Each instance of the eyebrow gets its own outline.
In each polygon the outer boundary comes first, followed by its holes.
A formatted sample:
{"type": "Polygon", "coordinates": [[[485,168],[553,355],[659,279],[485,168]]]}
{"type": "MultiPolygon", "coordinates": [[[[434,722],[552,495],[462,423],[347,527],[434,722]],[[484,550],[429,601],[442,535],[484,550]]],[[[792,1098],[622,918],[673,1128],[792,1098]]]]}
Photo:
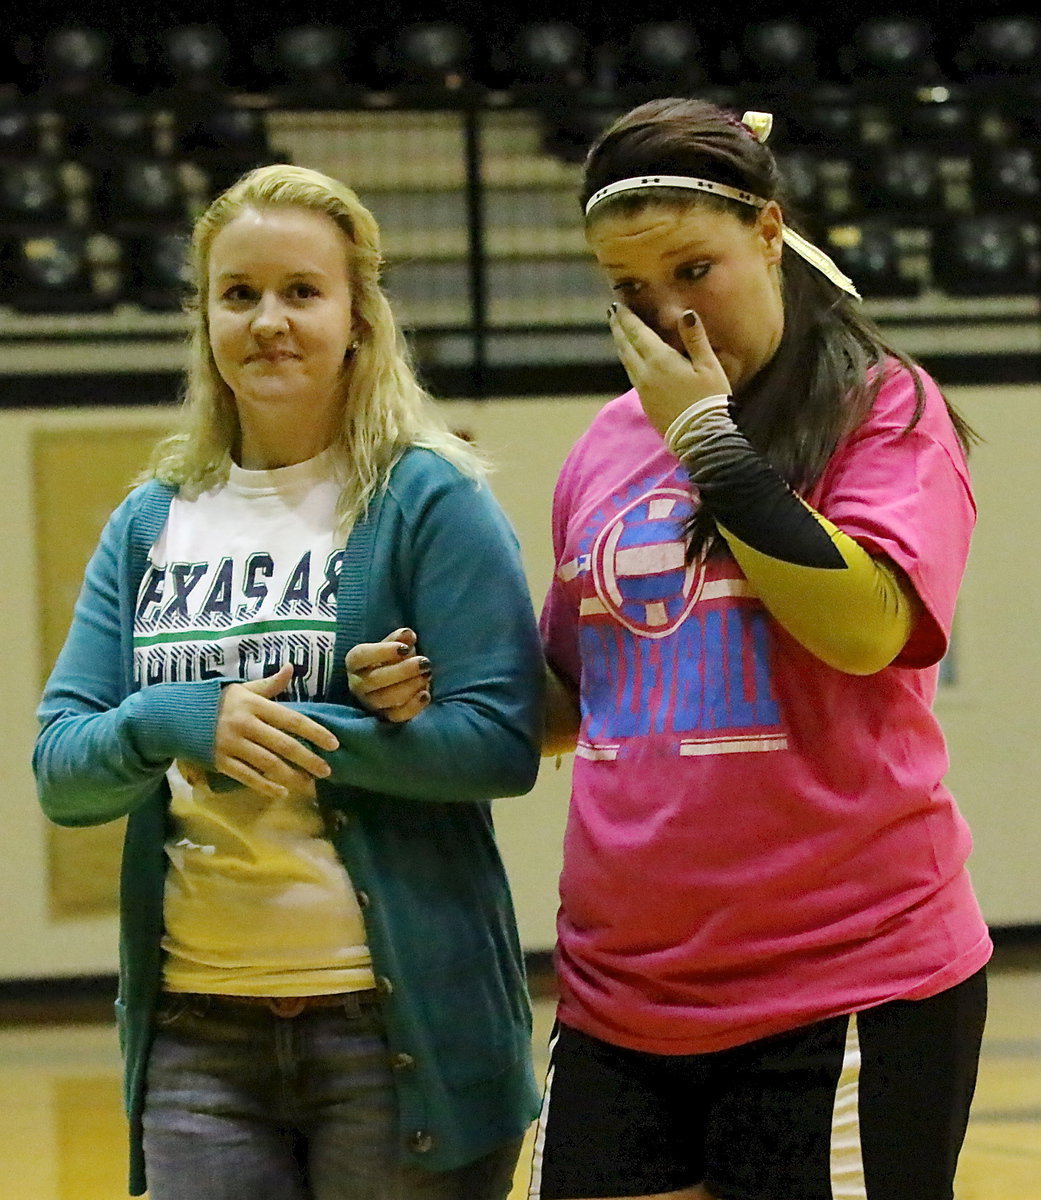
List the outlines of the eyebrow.
{"type": "Polygon", "coordinates": [[[709,253],[707,248],[698,244],[696,240],[692,243],[687,243],[673,251],[668,251],[663,254],[663,258],[678,258],[689,254],[700,255],[705,255],[709,253]]]}
{"type": "MultiPolygon", "coordinates": [[[[696,258],[707,257],[709,252],[705,249],[696,245],[686,244],[674,250],[662,253],[663,260],[670,261],[690,256],[696,258]]],[[[626,264],[605,262],[600,265],[603,270],[614,271],[623,271],[629,269],[626,264]]]]}
{"type": "MultiPolygon", "coordinates": [[[[707,257],[710,253],[709,248],[701,244],[695,238],[690,241],[684,241],[679,247],[662,252],[662,259],[669,261],[688,256],[701,257],[707,257]]],[[[602,270],[626,270],[625,264],[605,262],[600,264],[602,270]]]]}
{"type": "MultiPolygon", "coordinates": [[[[297,280],[316,278],[325,278],[327,273],[319,268],[309,270],[295,271],[285,278],[290,282],[297,280]]],[[[218,281],[224,282],[245,281],[252,278],[248,273],[236,272],[224,272],[214,277],[218,281]]]]}

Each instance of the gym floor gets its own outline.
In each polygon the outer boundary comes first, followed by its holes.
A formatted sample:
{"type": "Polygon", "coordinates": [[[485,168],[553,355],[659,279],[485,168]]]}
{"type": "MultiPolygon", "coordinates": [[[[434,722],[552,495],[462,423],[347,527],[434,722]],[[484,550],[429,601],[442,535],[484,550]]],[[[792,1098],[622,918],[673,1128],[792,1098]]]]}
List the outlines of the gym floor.
{"type": "MultiPolygon", "coordinates": [[[[113,1024],[83,1014],[0,1006],[0,1193],[15,1200],[124,1200],[125,1134],[121,1104],[118,1054],[113,1024]]],[[[1041,947],[1000,951],[991,970],[990,1010],[975,1104],[959,1172],[957,1200],[1041,1200],[1041,947]]],[[[537,1070],[544,1071],[547,1039],[554,1011],[551,999],[536,1001],[534,1040],[537,1070]]],[[[526,1193],[529,1153],[524,1153],[510,1200],[522,1200],[526,1193]]]]}

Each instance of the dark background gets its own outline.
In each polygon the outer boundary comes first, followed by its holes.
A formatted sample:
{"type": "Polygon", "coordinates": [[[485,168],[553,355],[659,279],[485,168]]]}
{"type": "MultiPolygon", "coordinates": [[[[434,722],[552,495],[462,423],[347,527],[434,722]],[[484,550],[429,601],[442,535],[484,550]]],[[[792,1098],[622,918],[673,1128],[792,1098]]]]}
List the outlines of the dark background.
{"type": "Polygon", "coordinates": [[[135,91],[162,84],[156,77],[155,52],[160,32],[178,24],[212,24],[231,42],[228,82],[247,87],[263,82],[266,45],[284,28],[312,23],[335,25],[347,32],[360,59],[390,45],[402,28],[414,22],[446,20],[464,25],[474,37],[474,70],[479,76],[496,56],[509,53],[509,43],[522,22],[561,21],[573,24],[584,34],[593,51],[604,45],[624,45],[637,25],[652,21],[684,21],[696,29],[708,61],[716,61],[724,47],[738,47],[749,25],[784,18],[795,19],[813,28],[821,60],[837,64],[841,50],[854,40],[858,26],[869,17],[897,16],[925,21],[933,27],[941,70],[958,75],[954,60],[976,24],[993,16],[1033,14],[1034,5],[1003,0],[953,0],[952,4],[930,0],[914,5],[880,4],[871,0],[846,0],[838,5],[823,6],[810,0],[767,0],[682,6],[657,0],[635,4],[617,0],[573,0],[569,3],[529,0],[522,4],[484,5],[468,0],[390,0],[365,7],[324,0],[272,9],[250,4],[215,5],[204,0],[179,0],[174,4],[143,0],[138,3],[84,5],[76,10],[52,0],[43,0],[4,14],[5,31],[0,50],[0,78],[31,90],[36,81],[42,45],[48,33],[61,26],[77,25],[98,28],[113,36],[116,72],[133,79],[135,91]]]}

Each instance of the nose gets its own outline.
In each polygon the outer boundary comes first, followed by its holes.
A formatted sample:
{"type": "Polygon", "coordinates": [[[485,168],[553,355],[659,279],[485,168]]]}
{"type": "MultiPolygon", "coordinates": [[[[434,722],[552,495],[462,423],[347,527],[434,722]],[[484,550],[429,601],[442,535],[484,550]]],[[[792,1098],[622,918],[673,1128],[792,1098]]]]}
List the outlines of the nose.
{"type": "Polygon", "coordinates": [[[288,331],[288,319],[285,307],[278,296],[270,292],[265,292],[261,296],[253,315],[251,326],[256,337],[269,338],[288,331]]]}
{"type": "Polygon", "coordinates": [[[679,333],[678,324],[682,315],[690,306],[684,297],[669,290],[662,290],[648,297],[645,313],[640,314],[643,318],[667,344],[681,352],[685,350],[679,333]]]}

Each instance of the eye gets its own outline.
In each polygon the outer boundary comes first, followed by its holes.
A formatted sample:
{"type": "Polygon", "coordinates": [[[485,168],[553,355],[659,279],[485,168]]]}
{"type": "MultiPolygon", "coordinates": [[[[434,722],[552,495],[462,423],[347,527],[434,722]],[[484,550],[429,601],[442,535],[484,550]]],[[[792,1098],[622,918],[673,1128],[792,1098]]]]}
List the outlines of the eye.
{"type": "Polygon", "coordinates": [[[630,297],[636,295],[642,286],[635,280],[630,280],[624,279],[622,280],[614,281],[610,284],[612,292],[624,296],[630,297]]]}
{"type": "Polygon", "coordinates": [[[242,304],[255,302],[257,295],[256,291],[248,285],[241,283],[231,285],[225,289],[221,296],[222,301],[232,304],[242,304]]]}
{"type": "Polygon", "coordinates": [[[320,295],[320,291],[317,286],[309,282],[299,281],[292,284],[289,290],[290,297],[295,300],[304,300],[316,297],[320,295]]]}
{"type": "Polygon", "coordinates": [[[675,274],[677,279],[683,282],[694,282],[704,277],[710,269],[710,263],[706,262],[693,263],[685,264],[677,268],[675,274]]]}

